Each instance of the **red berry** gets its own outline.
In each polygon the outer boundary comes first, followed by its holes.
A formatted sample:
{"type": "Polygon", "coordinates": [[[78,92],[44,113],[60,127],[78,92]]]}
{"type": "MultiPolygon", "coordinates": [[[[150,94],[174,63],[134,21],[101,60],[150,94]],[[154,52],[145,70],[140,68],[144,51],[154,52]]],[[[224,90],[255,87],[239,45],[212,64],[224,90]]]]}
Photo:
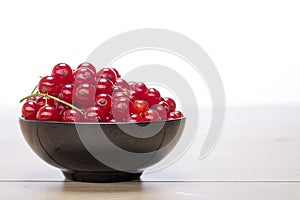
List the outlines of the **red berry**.
{"type": "Polygon", "coordinates": [[[167,97],[163,98],[164,100],[163,101],[167,102],[167,103],[169,106],[169,111],[172,112],[176,110],[176,103],[175,102],[172,98],[167,97]]]}
{"type": "Polygon", "coordinates": [[[129,90],[134,90],[134,88],[133,87],[136,82],[132,81],[130,81],[128,82],[129,90]]]}
{"type": "Polygon", "coordinates": [[[159,113],[157,111],[150,109],[143,114],[144,118],[143,116],[143,121],[159,121],[160,119],[159,113]]]}
{"type": "Polygon", "coordinates": [[[143,100],[136,100],[133,104],[133,112],[134,114],[138,114],[140,115],[142,114],[148,110],[149,110],[149,106],[147,102],[143,100]]]}
{"type": "Polygon", "coordinates": [[[37,113],[36,118],[38,119],[36,120],[47,121],[58,121],[59,119],[59,114],[57,109],[55,108],[57,107],[51,106],[45,106],[41,107],[37,113]]]}
{"type": "Polygon", "coordinates": [[[123,88],[121,89],[126,89],[128,92],[129,88],[129,84],[127,83],[128,82],[123,79],[119,78],[116,80],[116,86],[123,88]]]}
{"type": "Polygon", "coordinates": [[[132,103],[129,98],[123,97],[116,99],[113,101],[112,108],[112,112],[113,116],[116,121],[127,121],[130,115],[133,111],[132,103]]]}
{"type": "Polygon", "coordinates": [[[178,118],[182,118],[183,116],[182,112],[178,111],[174,111],[174,112],[177,117],[178,118]]]}
{"type": "Polygon", "coordinates": [[[127,121],[130,122],[142,122],[143,120],[142,116],[140,116],[142,115],[132,114],[127,121]]]}
{"type": "Polygon", "coordinates": [[[38,88],[40,93],[48,94],[57,97],[59,93],[60,88],[59,85],[59,79],[55,77],[51,76],[45,76],[47,77],[43,77],[39,82],[38,88]]]}
{"type": "Polygon", "coordinates": [[[94,101],[96,92],[96,90],[94,86],[89,84],[81,84],[77,86],[75,84],[75,86],[73,94],[73,97],[75,104],[79,106],[79,107],[86,108],[94,105],[94,101]]]}
{"type": "Polygon", "coordinates": [[[112,118],[113,119],[111,119],[107,122],[112,123],[116,123],[116,120],[112,118]]]}
{"type": "Polygon", "coordinates": [[[84,121],[89,122],[99,122],[100,120],[99,113],[97,112],[101,109],[98,107],[89,107],[89,108],[85,110],[84,115],[84,121]]]}
{"type": "Polygon", "coordinates": [[[129,93],[129,97],[132,102],[136,101],[137,100],[141,100],[143,96],[142,92],[133,90],[134,91],[130,91],[129,93]]]}
{"type": "Polygon", "coordinates": [[[117,78],[120,78],[121,76],[117,70],[118,69],[112,68],[111,68],[115,73],[117,78]]]}
{"type": "Polygon", "coordinates": [[[109,113],[111,109],[112,101],[112,97],[110,95],[106,94],[101,94],[97,95],[97,96],[95,100],[95,106],[99,107],[107,113],[109,113]]]}
{"type": "Polygon", "coordinates": [[[88,107],[84,113],[84,121],[87,122],[99,122],[103,121],[104,123],[105,119],[105,116],[101,108],[97,107],[89,107],[89,109],[88,107]]]}
{"type": "Polygon", "coordinates": [[[96,89],[96,94],[100,94],[102,93],[112,95],[113,88],[113,84],[110,80],[101,78],[100,80],[99,78],[96,89]]]}
{"type": "Polygon", "coordinates": [[[85,62],[83,63],[82,63],[76,68],[78,69],[83,68],[87,68],[91,70],[95,75],[96,73],[96,69],[91,63],[85,62]]]}
{"type": "Polygon", "coordinates": [[[128,99],[128,95],[123,92],[113,92],[112,94],[112,98],[115,99],[117,99],[121,97],[127,97],[128,99]]]}
{"type": "Polygon", "coordinates": [[[113,69],[109,68],[104,68],[100,70],[97,74],[97,79],[102,78],[108,79],[112,81],[113,83],[117,83],[116,82],[117,77],[116,74],[113,69]]]}
{"type": "Polygon", "coordinates": [[[148,88],[147,88],[145,84],[141,82],[136,82],[138,83],[135,83],[132,87],[133,90],[144,93],[146,92],[148,88]]]}
{"type": "Polygon", "coordinates": [[[167,113],[169,113],[170,112],[168,103],[164,101],[160,101],[159,104],[160,105],[162,105],[167,113]]]}
{"type": "Polygon", "coordinates": [[[69,103],[72,104],[73,92],[73,86],[72,84],[69,84],[65,85],[61,88],[59,96],[60,99],[69,103]]]}
{"type": "Polygon", "coordinates": [[[55,106],[57,109],[60,117],[61,115],[65,110],[69,109],[70,108],[65,105],[59,102],[55,102],[55,106]]]}
{"type": "Polygon", "coordinates": [[[168,116],[168,106],[166,102],[161,103],[161,102],[158,104],[156,104],[151,107],[152,110],[154,110],[158,112],[160,117],[162,120],[166,120],[168,116]]]}
{"type": "Polygon", "coordinates": [[[104,117],[104,122],[110,122],[113,118],[113,116],[111,112],[107,113],[106,113],[104,117]]]}
{"type": "Polygon", "coordinates": [[[145,100],[148,102],[150,106],[156,104],[158,104],[160,100],[160,96],[161,98],[159,91],[157,89],[153,88],[149,88],[145,93],[145,100]]]}
{"type": "Polygon", "coordinates": [[[183,117],[183,116],[182,112],[178,111],[172,111],[174,112],[170,112],[167,119],[170,120],[181,118],[183,117]]]}
{"type": "Polygon", "coordinates": [[[124,89],[119,86],[113,86],[112,89],[112,93],[119,92],[125,92],[124,89]]]}
{"type": "Polygon", "coordinates": [[[65,63],[60,63],[56,65],[55,65],[52,71],[52,76],[57,78],[58,79],[60,84],[67,84],[71,83],[73,76],[73,72],[70,66],[65,63]]]}
{"type": "Polygon", "coordinates": [[[78,122],[82,121],[83,117],[83,116],[79,111],[72,109],[68,109],[64,111],[61,116],[61,121],[64,122],[78,122]]]}
{"type": "Polygon", "coordinates": [[[43,96],[42,96],[40,97],[36,100],[37,110],[38,108],[38,110],[42,107],[46,105],[47,102],[47,105],[51,106],[55,106],[55,104],[54,100],[43,96]]]}
{"type": "Polygon", "coordinates": [[[31,101],[27,101],[23,104],[22,109],[22,114],[25,119],[34,120],[36,120],[36,116],[38,109],[36,103],[37,102],[31,101]]]}
{"type": "Polygon", "coordinates": [[[91,84],[95,84],[95,74],[91,69],[83,67],[82,67],[80,68],[79,68],[75,71],[74,76],[75,84],[87,83],[91,84]]]}

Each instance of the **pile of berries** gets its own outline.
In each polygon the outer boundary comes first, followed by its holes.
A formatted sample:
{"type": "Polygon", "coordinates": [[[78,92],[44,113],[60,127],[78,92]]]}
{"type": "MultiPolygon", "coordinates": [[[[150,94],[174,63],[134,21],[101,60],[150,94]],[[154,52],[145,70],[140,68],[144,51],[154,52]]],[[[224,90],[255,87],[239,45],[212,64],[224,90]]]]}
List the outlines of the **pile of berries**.
{"type": "Polygon", "coordinates": [[[97,72],[95,68],[92,64],[86,62],[79,65],[76,70],[72,70],[70,66],[64,63],[60,63],[54,66],[51,75],[41,78],[37,86],[31,94],[21,100],[21,102],[26,100],[22,107],[22,115],[25,119],[32,120],[72,122],[144,122],[164,120],[171,120],[184,117],[180,111],[176,111],[176,104],[174,100],[167,97],[163,98],[158,90],[154,88],[148,88],[143,82],[124,81],[116,69],[112,68],[104,68],[97,72]]]}

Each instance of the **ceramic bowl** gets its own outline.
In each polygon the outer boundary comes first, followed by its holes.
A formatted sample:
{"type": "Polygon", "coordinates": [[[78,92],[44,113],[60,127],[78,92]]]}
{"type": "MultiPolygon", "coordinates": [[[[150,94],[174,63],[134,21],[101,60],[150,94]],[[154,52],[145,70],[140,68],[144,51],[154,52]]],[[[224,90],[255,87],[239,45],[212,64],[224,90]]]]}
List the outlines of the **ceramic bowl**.
{"type": "Polygon", "coordinates": [[[74,181],[93,182],[114,182],[134,180],[139,178],[145,169],[161,161],[175,146],[181,137],[185,124],[186,118],[167,121],[131,123],[86,123],[82,122],[74,123],[52,122],[29,120],[23,118],[19,118],[20,127],[24,137],[31,149],[43,160],[49,164],[60,169],[66,178],[74,181]]]}

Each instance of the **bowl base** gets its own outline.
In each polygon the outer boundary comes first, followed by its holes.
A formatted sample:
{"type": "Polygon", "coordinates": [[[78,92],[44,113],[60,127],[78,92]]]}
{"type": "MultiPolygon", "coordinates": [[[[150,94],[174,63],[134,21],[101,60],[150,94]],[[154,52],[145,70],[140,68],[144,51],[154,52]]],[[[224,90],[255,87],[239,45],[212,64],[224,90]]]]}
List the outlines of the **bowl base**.
{"type": "Polygon", "coordinates": [[[143,173],[130,173],[118,171],[114,172],[78,172],[80,171],[74,172],[62,171],[62,172],[66,179],[73,180],[71,181],[86,182],[96,182],[100,183],[117,182],[121,182],[134,180],[138,180],[142,174],[143,173]]]}

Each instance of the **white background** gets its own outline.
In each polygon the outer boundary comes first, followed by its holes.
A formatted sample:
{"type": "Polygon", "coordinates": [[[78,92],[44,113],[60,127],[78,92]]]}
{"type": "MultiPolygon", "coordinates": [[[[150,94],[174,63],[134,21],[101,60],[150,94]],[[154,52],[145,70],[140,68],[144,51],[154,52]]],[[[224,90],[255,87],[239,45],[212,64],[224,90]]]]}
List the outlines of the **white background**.
{"type": "Polygon", "coordinates": [[[32,87],[38,82],[39,76],[50,73],[52,66],[59,62],[66,62],[75,67],[81,62],[99,45],[104,41],[117,34],[134,29],[143,28],[161,28],[168,29],[182,33],[198,43],[207,52],[214,62],[223,80],[229,105],[260,104],[297,104],[300,99],[299,91],[300,85],[299,73],[300,59],[300,28],[299,24],[300,14],[298,1],[188,1],[163,1],[159,0],[145,1],[113,1],[31,1],[0,1],[0,22],[1,93],[0,104],[17,104],[19,99],[31,91],[32,87]]]}

